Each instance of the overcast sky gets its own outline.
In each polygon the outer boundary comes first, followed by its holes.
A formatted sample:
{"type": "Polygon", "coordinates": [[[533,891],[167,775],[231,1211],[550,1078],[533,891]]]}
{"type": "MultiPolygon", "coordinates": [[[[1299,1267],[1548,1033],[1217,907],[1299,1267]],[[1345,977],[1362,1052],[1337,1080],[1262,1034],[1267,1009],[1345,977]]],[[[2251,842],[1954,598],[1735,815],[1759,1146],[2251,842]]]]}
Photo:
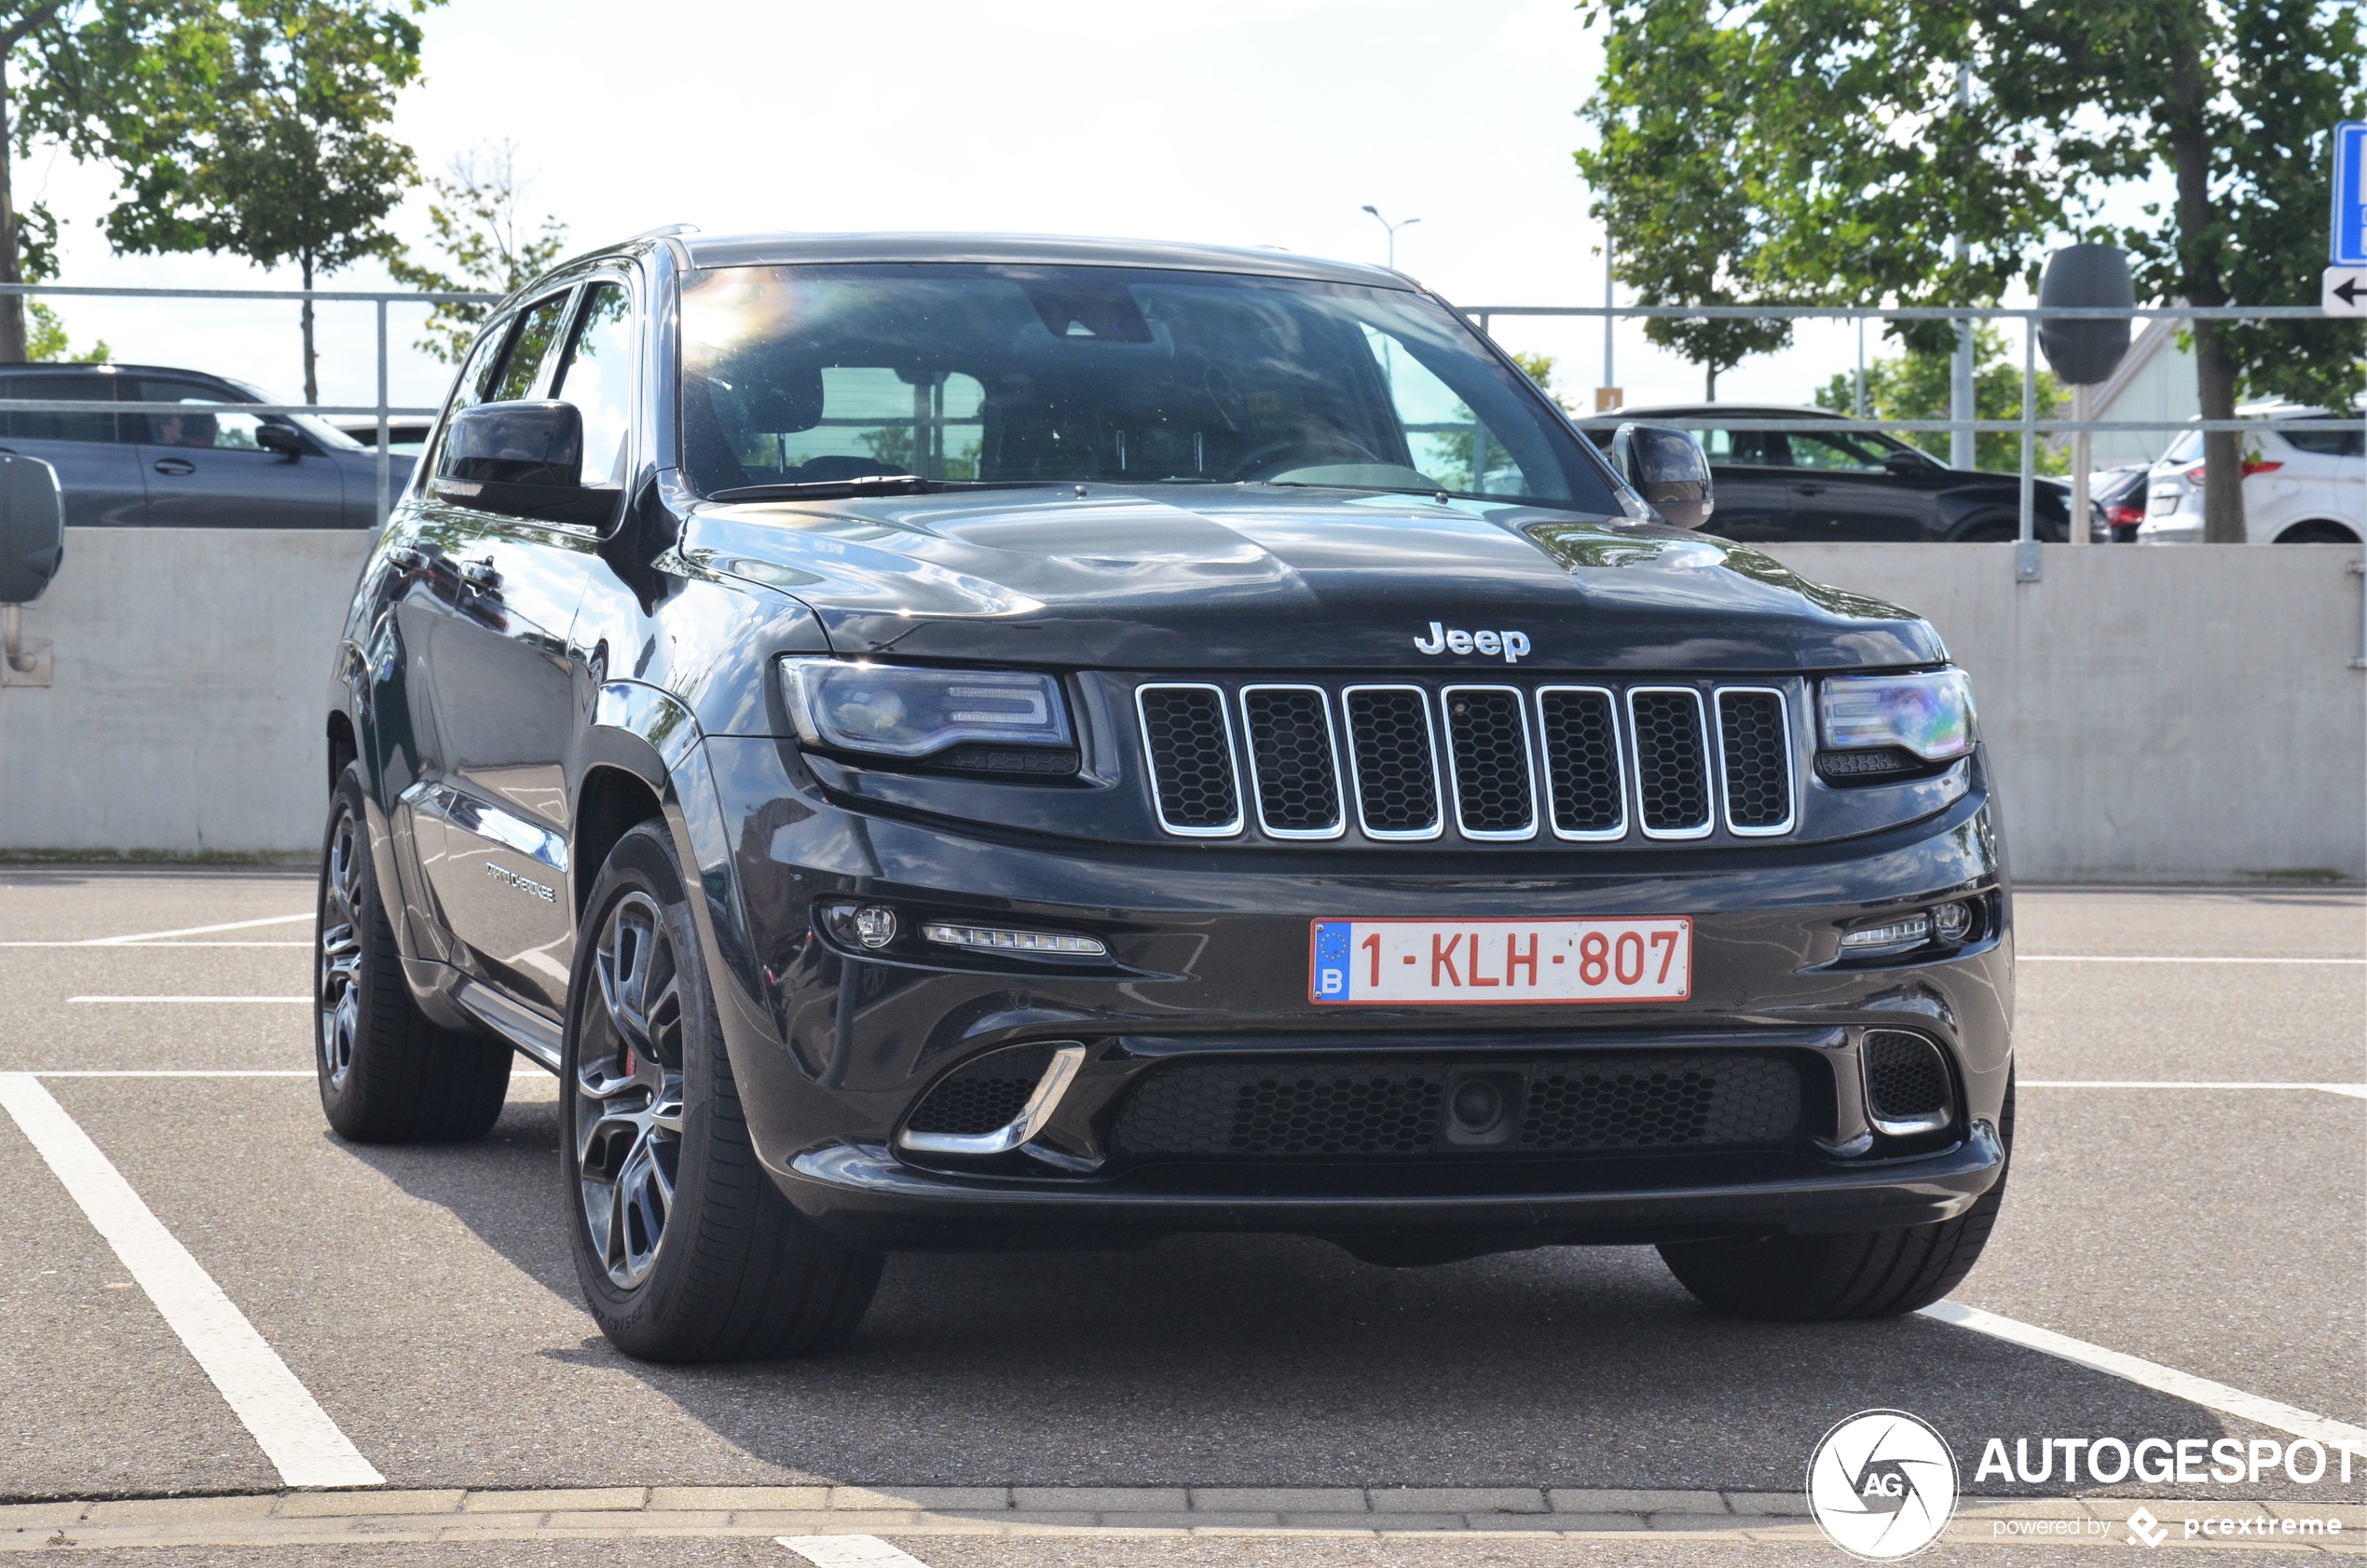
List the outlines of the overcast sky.
{"type": "MultiPolygon", "coordinates": [[[[1185,7],[1056,0],[876,0],[866,6],[691,0],[663,8],[614,0],[457,0],[426,19],[425,82],[405,96],[394,128],[432,171],[472,144],[512,139],[535,207],[558,214],[585,247],[672,221],[720,230],[1004,229],[1261,244],[1355,260],[1382,261],[1388,240],[1362,204],[1420,222],[1398,234],[1397,264],[1461,305],[1601,303],[1600,236],[1571,163],[1581,102],[1602,58],[1569,0],[1198,0],[1185,7]]],[[[74,300],[60,303],[76,347],[103,336],[117,359],[211,368],[293,397],[302,385],[294,305],[74,300]]],[[[21,174],[21,200],[45,196],[64,221],[67,281],[150,285],[294,286],[292,269],[267,275],[227,257],[114,258],[93,225],[109,197],[106,177],[37,152],[21,174]]],[[[1721,398],[1797,402],[1854,357],[1853,328],[1808,326],[1792,350],[1748,361],[1720,378],[1721,398]]],[[[1557,354],[1555,387],[1574,402],[1589,401],[1603,370],[1600,323],[1504,321],[1497,334],[1509,347],[1557,354]]],[[[323,306],[323,400],[369,402],[375,375],[367,306],[323,306]]],[[[1619,333],[1617,373],[1631,403],[1700,397],[1700,369],[1649,348],[1633,326],[1619,333]]],[[[395,311],[395,401],[440,402],[448,371],[411,348],[420,310],[395,311]]],[[[329,279],[323,286],[382,287],[376,266],[329,279]]],[[[424,239],[422,213],[406,209],[397,226],[415,245],[424,239]]]]}

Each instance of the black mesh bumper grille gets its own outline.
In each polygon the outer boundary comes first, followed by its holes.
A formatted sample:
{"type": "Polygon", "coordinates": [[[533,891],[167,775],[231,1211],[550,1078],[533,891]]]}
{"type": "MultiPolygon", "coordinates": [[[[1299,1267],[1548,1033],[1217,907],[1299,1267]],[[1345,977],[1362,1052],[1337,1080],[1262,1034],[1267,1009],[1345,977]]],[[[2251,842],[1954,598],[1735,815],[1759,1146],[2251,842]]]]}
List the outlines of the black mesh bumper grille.
{"type": "Polygon", "coordinates": [[[1617,832],[1623,825],[1624,815],[1614,707],[1608,691],[1549,689],[1539,695],[1550,795],[1556,831],[1566,834],[1617,832]]]}
{"type": "Polygon", "coordinates": [[[1619,841],[1637,830],[1655,839],[1706,838],[1720,819],[1732,836],[1781,836],[1795,831],[1799,798],[1792,705],[1806,700],[1799,686],[1512,684],[1377,685],[1150,682],[1136,690],[1159,825],[1179,837],[1231,837],[1254,825],[1272,838],[1345,838],[1350,812],[1369,839],[1444,838],[1451,804],[1454,833],[1471,840],[1533,840],[1547,825],[1562,839],[1619,841]]]}
{"type": "Polygon", "coordinates": [[[1805,1134],[1803,1090],[1798,1065],[1784,1053],[1699,1051],[1601,1054],[1485,1064],[1491,1077],[1517,1074],[1523,1086],[1513,1107],[1518,1133],[1509,1141],[1478,1146],[1448,1141],[1447,1099],[1450,1084],[1465,1064],[1434,1059],[1317,1058],[1171,1062],[1152,1068],[1124,1098],[1112,1130],[1112,1149],[1122,1156],[1226,1157],[1254,1159],[1358,1155],[1471,1155],[1493,1152],[1583,1153],[1660,1150],[1717,1151],[1796,1144],[1805,1134]]]}
{"type": "Polygon", "coordinates": [[[1783,698],[1772,690],[1720,690],[1717,697],[1728,825],[1742,832],[1780,830],[1791,821],[1793,789],[1789,743],[1783,698]]]}
{"type": "Polygon", "coordinates": [[[1343,695],[1361,821],[1367,833],[1413,836],[1437,832],[1441,825],[1436,765],[1426,690],[1411,688],[1351,689],[1343,695]]]}
{"type": "Polygon", "coordinates": [[[907,1131],[923,1134],[977,1135],[993,1132],[1016,1121],[1049,1066],[1055,1046],[1019,1046],[994,1052],[958,1068],[929,1091],[909,1119],[907,1131]]]}
{"type": "Polygon", "coordinates": [[[1138,696],[1160,816],[1170,831],[1221,832],[1238,826],[1241,815],[1222,692],[1211,687],[1174,685],[1143,687],[1138,696]]]}
{"type": "Polygon", "coordinates": [[[1706,830],[1710,825],[1709,770],[1704,751],[1702,702],[1699,692],[1688,689],[1633,690],[1630,701],[1637,763],[1641,821],[1648,831],[1673,833],[1706,830]]]}
{"type": "Polygon", "coordinates": [[[1318,688],[1279,687],[1246,689],[1242,701],[1261,825],[1269,832],[1300,835],[1329,835],[1344,827],[1326,693],[1318,688]]]}
{"type": "Polygon", "coordinates": [[[1950,1074],[1937,1044],[1922,1035],[1897,1030],[1868,1030],[1863,1043],[1870,1109],[1877,1119],[1889,1122],[1917,1121],[1947,1111],[1951,1100],[1950,1074]]]}
{"type": "Polygon", "coordinates": [[[1450,688],[1444,692],[1444,709],[1459,824],[1466,835],[1525,835],[1534,831],[1535,812],[1522,693],[1512,689],[1450,688]]]}

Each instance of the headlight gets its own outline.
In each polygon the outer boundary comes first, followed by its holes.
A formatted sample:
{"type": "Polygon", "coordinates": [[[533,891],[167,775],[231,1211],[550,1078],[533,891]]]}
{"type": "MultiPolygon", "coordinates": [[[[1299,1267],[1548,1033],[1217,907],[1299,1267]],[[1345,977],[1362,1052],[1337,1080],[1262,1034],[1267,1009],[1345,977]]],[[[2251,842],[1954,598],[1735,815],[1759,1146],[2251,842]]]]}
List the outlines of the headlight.
{"type": "Polygon", "coordinates": [[[1058,681],[1052,676],[1021,672],[947,670],[812,658],[784,660],[781,666],[786,704],[801,739],[810,744],[904,757],[921,757],[966,742],[1001,745],[1068,746],[1073,741],[1058,681]]]}
{"type": "Polygon", "coordinates": [[[1824,744],[1837,750],[1897,747],[1927,761],[1941,761],[1969,753],[1975,743],[1975,713],[1969,680],[1962,670],[1950,668],[1930,673],[1892,676],[1834,677],[1821,682],[1820,703],[1824,744]]]}

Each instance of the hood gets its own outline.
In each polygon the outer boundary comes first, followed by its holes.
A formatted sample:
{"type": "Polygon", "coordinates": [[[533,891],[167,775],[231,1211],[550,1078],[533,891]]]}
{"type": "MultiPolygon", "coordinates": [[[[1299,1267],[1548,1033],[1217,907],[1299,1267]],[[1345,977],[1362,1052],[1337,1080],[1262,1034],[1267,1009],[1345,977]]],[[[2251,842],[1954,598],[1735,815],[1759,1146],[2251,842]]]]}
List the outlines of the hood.
{"type": "Polygon", "coordinates": [[[1622,520],[1492,503],[1241,485],[1101,488],[1090,484],[810,502],[702,506],[685,525],[678,550],[696,565],[789,593],[816,612],[836,652],[1117,669],[1503,668],[1505,656],[1424,651],[1447,632],[1520,634],[1526,670],[1789,671],[1927,663],[1946,658],[1936,633],[1908,610],[1803,579],[1767,555],[1714,538],[1622,520]]]}

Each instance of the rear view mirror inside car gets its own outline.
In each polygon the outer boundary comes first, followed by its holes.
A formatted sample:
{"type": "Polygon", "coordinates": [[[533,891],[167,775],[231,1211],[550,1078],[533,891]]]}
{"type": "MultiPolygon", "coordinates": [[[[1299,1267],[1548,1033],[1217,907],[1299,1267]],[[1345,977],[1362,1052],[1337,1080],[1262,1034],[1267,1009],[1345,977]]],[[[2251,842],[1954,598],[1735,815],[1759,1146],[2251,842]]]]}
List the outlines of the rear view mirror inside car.
{"type": "Polygon", "coordinates": [[[1620,426],[1612,440],[1611,457],[1621,473],[1671,526],[1698,529],[1707,521],[1714,508],[1709,464],[1701,445],[1690,432],[1673,428],[1629,423],[1620,426]]]}

